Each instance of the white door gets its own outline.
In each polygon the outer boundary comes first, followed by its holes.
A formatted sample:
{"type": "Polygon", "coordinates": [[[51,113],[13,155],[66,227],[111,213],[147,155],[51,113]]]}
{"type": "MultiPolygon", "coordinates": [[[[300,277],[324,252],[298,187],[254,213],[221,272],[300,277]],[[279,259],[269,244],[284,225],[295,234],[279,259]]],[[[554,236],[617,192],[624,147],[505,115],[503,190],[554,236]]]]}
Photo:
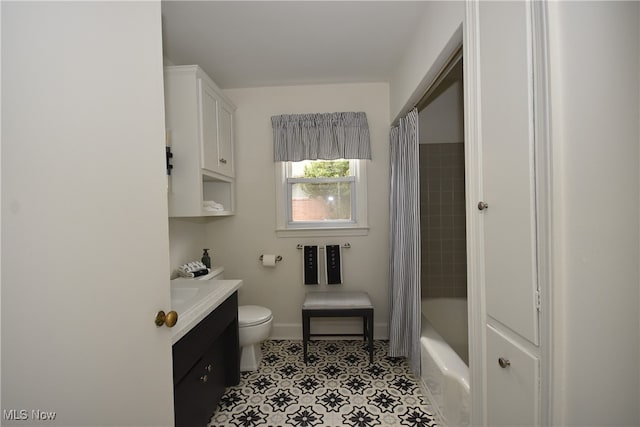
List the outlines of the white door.
{"type": "Polygon", "coordinates": [[[234,174],[233,143],[233,109],[223,102],[220,102],[218,111],[219,125],[219,167],[220,173],[232,177],[234,174]]]}
{"type": "Polygon", "coordinates": [[[486,302],[487,314],[534,344],[538,344],[538,319],[535,296],[537,287],[536,268],[535,189],[534,185],[533,128],[532,49],[529,3],[525,2],[480,2],[480,41],[482,147],[483,177],[483,197],[488,206],[482,213],[484,226],[486,302]]]}
{"type": "Polygon", "coordinates": [[[2,425],[30,425],[39,424],[72,426],[173,425],[171,330],[154,324],[156,310],[170,310],[167,206],[164,164],[164,121],[160,2],[2,2],[2,425]]]}
{"type": "Polygon", "coordinates": [[[201,167],[208,170],[216,172],[220,171],[219,158],[219,150],[218,146],[219,142],[218,127],[218,102],[215,92],[203,79],[198,78],[200,106],[201,146],[202,159],[201,162],[201,167]]]}

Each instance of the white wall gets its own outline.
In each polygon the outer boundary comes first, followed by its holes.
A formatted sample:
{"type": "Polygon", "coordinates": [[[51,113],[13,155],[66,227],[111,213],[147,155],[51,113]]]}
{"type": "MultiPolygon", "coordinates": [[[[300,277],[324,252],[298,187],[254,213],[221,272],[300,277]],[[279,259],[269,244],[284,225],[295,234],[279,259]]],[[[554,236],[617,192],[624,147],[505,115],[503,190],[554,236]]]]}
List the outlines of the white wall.
{"type": "Polygon", "coordinates": [[[447,55],[442,55],[442,51],[450,51],[452,46],[462,44],[462,23],[464,19],[464,1],[434,1],[427,4],[422,22],[412,40],[406,47],[390,80],[390,111],[392,120],[402,113],[410,100],[415,105],[419,99],[444,65],[446,65],[447,55]]]}
{"type": "Polygon", "coordinates": [[[419,113],[419,144],[438,143],[459,143],[464,141],[464,109],[463,86],[461,81],[456,81],[444,91],[421,111],[419,113]]]}
{"type": "MultiPolygon", "coordinates": [[[[225,266],[225,277],[244,279],[244,285],[239,292],[240,304],[259,304],[270,308],[274,314],[274,337],[301,337],[301,306],[306,290],[327,289],[327,285],[307,286],[302,284],[302,264],[301,251],[295,248],[297,244],[351,243],[352,249],[344,249],[344,290],[363,290],[369,292],[375,306],[376,337],[386,337],[388,286],[388,252],[389,208],[388,204],[389,172],[388,140],[389,126],[389,108],[388,85],[383,83],[274,87],[229,90],[225,91],[237,107],[236,118],[236,200],[237,214],[233,217],[216,219],[207,224],[206,244],[211,248],[214,264],[225,266]],[[314,238],[276,237],[275,170],[270,116],[288,113],[340,112],[338,111],[366,111],[370,129],[373,159],[368,163],[368,206],[370,230],[368,236],[314,238]],[[280,254],[284,259],[274,268],[263,268],[258,259],[262,253],[280,254]]],[[[361,329],[361,323],[355,320],[356,329],[361,329]]],[[[345,328],[354,326],[352,321],[345,328]]]]}
{"type": "Polygon", "coordinates": [[[553,420],[555,425],[612,425],[627,426],[640,424],[640,386],[639,271],[639,152],[640,134],[638,126],[640,78],[639,3],[585,2],[550,2],[550,9],[552,133],[553,157],[553,221],[555,245],[553,287],[554,357],[553,420]]]}
{"type": "Polygon", "coordinates": [[[156,327],[153,321],[157,309],[169,307],[167,202],[164,160],[164,117],[160,2],[2,2],[2,410],[27,410],[28,421],[2,421],[2,425],[170,425],[173,421],[170,329],[156,327]],[[39,422],[32,418],[31,410],[56,411],[56,420],[39,422]]]}

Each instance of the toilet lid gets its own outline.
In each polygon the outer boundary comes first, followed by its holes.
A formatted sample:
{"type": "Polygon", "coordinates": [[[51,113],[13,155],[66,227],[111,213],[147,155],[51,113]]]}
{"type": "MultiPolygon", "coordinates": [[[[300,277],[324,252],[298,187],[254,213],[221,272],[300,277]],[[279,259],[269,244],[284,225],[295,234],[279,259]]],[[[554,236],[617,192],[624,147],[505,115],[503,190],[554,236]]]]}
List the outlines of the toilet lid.
{"type": "Polygon", "coordinates": [[[260,324],[269,321],[272,317],[272,312],[267,308],[261,306],[251,305],[247,305],[243,306],[238,306],[238,319],[240,327],[245,326],[251,326],[260,324]]]}

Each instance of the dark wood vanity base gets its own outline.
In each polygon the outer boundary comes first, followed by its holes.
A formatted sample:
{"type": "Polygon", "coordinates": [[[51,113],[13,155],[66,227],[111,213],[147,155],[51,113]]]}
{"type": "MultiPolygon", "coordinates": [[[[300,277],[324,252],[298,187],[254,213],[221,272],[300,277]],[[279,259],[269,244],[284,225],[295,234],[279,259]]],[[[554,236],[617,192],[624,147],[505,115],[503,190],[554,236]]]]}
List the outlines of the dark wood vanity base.
{"type": "Polygon", "coordinates": [[[176,427],[206,426],[227,386],[238,385],[240,378],[240,367],[238,327],[238,305],[237,292],[234,293],[190,331],[173,345],[173,371],[175,423],[176,427]]]}

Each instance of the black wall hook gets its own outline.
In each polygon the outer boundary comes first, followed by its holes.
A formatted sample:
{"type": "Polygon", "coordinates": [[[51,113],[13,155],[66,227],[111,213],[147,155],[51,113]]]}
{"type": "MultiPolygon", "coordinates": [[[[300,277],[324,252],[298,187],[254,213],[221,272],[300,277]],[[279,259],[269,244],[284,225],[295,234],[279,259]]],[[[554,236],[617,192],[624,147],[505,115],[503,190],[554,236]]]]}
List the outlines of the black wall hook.
{"type": "Polygon", "coordinates": [[[170,146],[166,146],[166,165],[167,175],[171,175],[171,169],[173,169],[173,165],[171,165],[170,160],[172,157],[173,159],[173,153],[171,152],[171,148],[170,146]]]}

